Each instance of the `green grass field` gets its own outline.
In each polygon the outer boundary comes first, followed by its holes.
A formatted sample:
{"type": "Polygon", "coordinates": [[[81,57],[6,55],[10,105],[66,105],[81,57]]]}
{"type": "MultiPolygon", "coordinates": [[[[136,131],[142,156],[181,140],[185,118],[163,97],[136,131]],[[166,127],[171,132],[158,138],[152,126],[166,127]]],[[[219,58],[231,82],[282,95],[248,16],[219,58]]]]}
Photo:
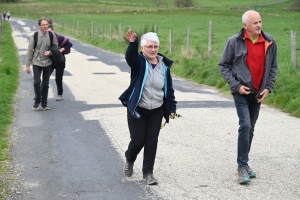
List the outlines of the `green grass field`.
{"type": "Polygon", "coordinates": [[[10,145],[10,135],[12,131],[12,124],[14,119],[15,101],[15,94],[17,90],[19,83],[19,66],[20,66],[18,58],[17,50],[15,46],[14,41],[11,35],[12,31],[8,22],[4,20],[3,34],[2,39],[0,42],[0,100],[0,176],[1,180],[0,185],[0,199],[5,199],[10,190],[8,187],[8,185],[12,179],[6,174],[11,170],[10,145]]]}

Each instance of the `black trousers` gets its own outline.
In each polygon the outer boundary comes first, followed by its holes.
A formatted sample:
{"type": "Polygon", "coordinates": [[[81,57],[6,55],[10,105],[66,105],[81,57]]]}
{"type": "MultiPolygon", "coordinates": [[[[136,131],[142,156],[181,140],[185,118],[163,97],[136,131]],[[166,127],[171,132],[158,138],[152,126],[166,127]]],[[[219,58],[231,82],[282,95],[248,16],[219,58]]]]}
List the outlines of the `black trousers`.
{"type": "Polygon", "coordinates": [[[163,107],[161,107],[151,110],[146,109],[138,107],[137,112],[141,115],[141,119],[135,119],[127,110],[127,117],[131,140],[125,153],[125,156],[128,162],[135,162],[137,156],[143,147],[144,147],[143,172],[142,174],[153,173],[153,169],[156,155],[158,139],[159,134],[163,116],[163,107]]]}
{"type": "Polygon", "coordinates": [[[35,101],[39,103],[42,102],[42,106],[47,106],[47,102],[49,86],[49,78],[51,69],[51,65],[46,67],[42,67],[35,65],[33,65],[34,82],[35,100],[35,101]],[[41,74],[42,76],[42,81],[41,78],[41,74]]]}
{"type": "Polygon", "coordinates": [[[50,76],[54,70],[54,69],[56,70],[55,79],[57,87],[57,94],[59,95],[63,95],[63,82],[62,84],[64,72],[65,66],[65,62],[61,62],[60,64],[56,66],[52,66],[51,71],[51,72],[50,76]]]}

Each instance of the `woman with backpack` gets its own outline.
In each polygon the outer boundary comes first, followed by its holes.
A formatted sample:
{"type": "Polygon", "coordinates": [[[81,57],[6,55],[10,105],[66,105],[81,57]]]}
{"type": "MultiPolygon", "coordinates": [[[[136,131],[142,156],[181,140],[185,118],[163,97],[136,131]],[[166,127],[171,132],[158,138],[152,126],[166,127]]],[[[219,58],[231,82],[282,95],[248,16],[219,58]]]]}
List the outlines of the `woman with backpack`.
{"type": "Polygon", "coordinates": [[[52,25],[50,24],[49,23],[48,30],[55,34],[58,42],[58,47],[64,58],[64,61],[55,66],[53,64],[52,67],[50,76],[51,75],[55,68],[56,70],[56,74],[55,79],[57,87],[57,94],[56,101],[62,101],[63,99],[63,85],[62,83],[65,66],[66,58],[65,60],[65,55],[71,52],[71,48],[73,45],[69,40],[68,38],[58,34],[54,32],[54,29],[52,25]]]}

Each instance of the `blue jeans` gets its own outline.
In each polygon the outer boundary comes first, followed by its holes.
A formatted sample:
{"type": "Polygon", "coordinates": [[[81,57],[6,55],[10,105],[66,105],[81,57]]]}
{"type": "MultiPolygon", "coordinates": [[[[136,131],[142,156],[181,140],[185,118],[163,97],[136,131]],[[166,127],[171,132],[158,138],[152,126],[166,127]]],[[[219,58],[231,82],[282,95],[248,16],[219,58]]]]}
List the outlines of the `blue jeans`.
{"type": "Polygon", "coordinates": [[[253,137],[254,128],[259,115],[259,114],[261,103],[257,102],[257,100],[255,97],[256,94],[243,95],[238,93],[233,93],[233,96],[236,108],[237,114],[239,118],[238,140],[237,151],[237,161],[238,167],[248,165],[249,158],[248,154],[249,154],[253,137]]]}

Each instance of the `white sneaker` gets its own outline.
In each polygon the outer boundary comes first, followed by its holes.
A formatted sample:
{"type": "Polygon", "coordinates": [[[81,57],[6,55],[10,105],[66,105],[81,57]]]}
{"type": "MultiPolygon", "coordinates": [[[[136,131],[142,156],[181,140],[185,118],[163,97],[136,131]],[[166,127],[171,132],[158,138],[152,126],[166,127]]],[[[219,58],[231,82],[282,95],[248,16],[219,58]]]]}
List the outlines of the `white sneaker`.
{"type": "Polygon", "coordinates": [[[63,100],[63,96],[61,95],[57,95],[56,101],[62,101],[63,100]]]}

